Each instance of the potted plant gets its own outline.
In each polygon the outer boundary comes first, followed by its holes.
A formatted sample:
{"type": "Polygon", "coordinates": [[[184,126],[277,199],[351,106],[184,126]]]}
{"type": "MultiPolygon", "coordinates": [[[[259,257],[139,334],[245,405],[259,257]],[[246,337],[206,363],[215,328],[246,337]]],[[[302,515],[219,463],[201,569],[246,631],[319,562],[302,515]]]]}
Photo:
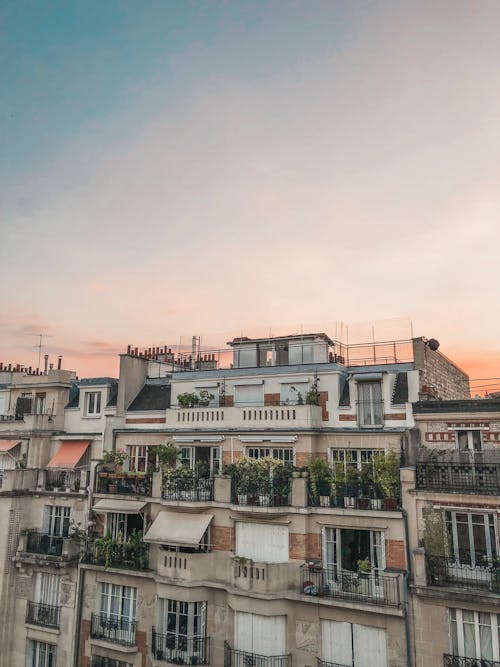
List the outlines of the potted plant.
{"type": "Polygon", "coordinates": [[[235,490],[237,501],[239,505],[244,505],[248,504],[248,494],[251,483],[251,460],[246,457],[242,457],[234,464],[235,470],[234,469],[235,490]]]}
{"type": "Polygon", "coordinates": [[[375,466],[377,481],[385,497],[385,509],[389,511],[393,511],[397,510],[399,502],[400,478],[400,460],[399,456],[394,449],[390,449],[387,453],[378,453],[375,458],[375,466]]]}
{"type": "Polygon", "coordinates": [[[323,507],[330,507],[330,492],[332,480],[332,472],[331,467],[326,460],[318,456],[312,458],[309,464],[310,488],[313,499],[323,507]]]}
{"type": "Polygon", "coordinates": [[[347,464],[345,474],[344,499],[344,507],[349,508],[355,508],[358,496],[359,486],[359,472],[353,464],[347,464]]]}
{"type": "Polygon", "coordinates": [[[274,472],[277,467],[282,464],[278,461],[270,457],[264,457],[252,462],[255,468],[255,476],[257,485],[259,500],[259,505],[264,506],[269,506],[270,502],[272,485],[274,478],[274,472]]]}
{"type": "Polygon", "coordinates": [[[169,442],[159,445],[156,449],[156,453],[160,469],[163,470],[176,468],[178,462],[180,458],[181,451],[180,448],[169,442]]]}
{"type": "Polygon", "coordinates": [[[108,450],[103,453],[103,469],[109,473],[115,473],[121,471],[123,464],[128,458],[127,453],[123,450],[108,450]]]}
{"type": "Polygon", "coordinates": [[[360,577],[366,578],[370,575],[372,568],[370,559],[366,558],[358,560],[357,561],[358,573],[360,577]]]}
{"type": "Polygon", "coordinates": [[[358,509],[368,509],[370,505],[370,498],[373,491],[373,470],[371,464],[363,464],[359,474],[359,479],[360,483],[359,488],[360,494],[358,498],[358,509]]]}

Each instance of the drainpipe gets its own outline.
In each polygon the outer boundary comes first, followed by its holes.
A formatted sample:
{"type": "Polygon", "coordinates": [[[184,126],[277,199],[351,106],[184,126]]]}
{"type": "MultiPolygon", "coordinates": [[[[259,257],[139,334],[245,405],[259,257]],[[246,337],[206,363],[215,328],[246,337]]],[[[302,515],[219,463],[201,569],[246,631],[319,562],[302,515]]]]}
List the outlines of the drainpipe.
{"type": "Polygon", "coordinates": [[[411,647],[411,633],[409,613],[409,590],[408,583],[411,572],[411,566],[409,542],[408,517],[406,510],[402,509],[402,512],[405,534],[407,570],[403,575],[403,591],[404,601],[406,648],[407,653],[408,667],[412,667],[414,663],[413,654],[411,647]]]}
{"type": "Polygon", "coordinates": [[[81,562],[78,565],[78,574],[75,605],[75,621],[76,627],[73,635],[75,638],[75,645],[73,651],[73,662],[72,660],[73,667],[79,667],[81,626],[81,622],[83,601],[83,592],[84,588],[83,584],[84,580],[85,570],[81,568],[81,562]]]}

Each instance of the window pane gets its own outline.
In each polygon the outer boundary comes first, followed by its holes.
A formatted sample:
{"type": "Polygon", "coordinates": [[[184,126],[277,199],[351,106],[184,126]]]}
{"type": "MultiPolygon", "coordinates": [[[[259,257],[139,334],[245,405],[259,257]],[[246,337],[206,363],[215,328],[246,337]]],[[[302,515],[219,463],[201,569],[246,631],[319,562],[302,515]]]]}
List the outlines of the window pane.
{"type": "Polygon", "coordinates": [[[491,618],[489,613],[479,613],[480,647],[480,657],[484,659],[493,660],[493,648],[492,641],[491,618]]]}

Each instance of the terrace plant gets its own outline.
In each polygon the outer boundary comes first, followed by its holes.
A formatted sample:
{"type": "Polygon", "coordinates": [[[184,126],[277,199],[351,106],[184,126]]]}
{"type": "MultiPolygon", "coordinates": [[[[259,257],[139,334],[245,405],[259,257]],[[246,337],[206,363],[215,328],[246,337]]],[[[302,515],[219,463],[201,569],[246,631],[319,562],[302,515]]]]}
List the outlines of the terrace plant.
{"type": "Polygon", "coordinates": [[[103,461],[103,468],[109,472],[115,472],[121,470],[124,462],[129,458],[127,453],[123,450],[108,450],[104,452],[102,461],[103,461]]]}
{"type": "Polygon", "coordinates": [[[195,392],[186,392],[182,393],[177,396],[179,407],[184,408],[203,407],[207,407],[213,399],[214,395],[205,390],[201,390],[199,393],[195,392]]]}
{"type": "Polygon", "coordinates": [[[331,467],[326,460],[318,456],[311,458],[311,460],[308,467],[311,493],[313,497],[317,498],[319,496],[330,496],[333,479],[332,471],[331,467]]]}
{"type": "Polygon", "coordinates": [[[385,453],[381,452],[376,454],[374,459],[377,482],[386,498],[395,498],[399,497],[400,489],[400,457],[394,449],[391,449],[385,453]]]}

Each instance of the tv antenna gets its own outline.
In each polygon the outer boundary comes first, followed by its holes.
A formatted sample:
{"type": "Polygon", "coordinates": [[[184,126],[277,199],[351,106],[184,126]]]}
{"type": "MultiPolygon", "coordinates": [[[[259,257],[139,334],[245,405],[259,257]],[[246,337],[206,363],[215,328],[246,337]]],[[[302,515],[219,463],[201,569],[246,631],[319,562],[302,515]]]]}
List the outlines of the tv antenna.
{"type": "Polygon", "coordinates": [[[41,333],[37,334],[29,334],[33,336],[38,336],[39,340],[39,341],[38,345],[34,346],[38,351],[38,363],[37,367],[40,371],[41,357],[42,347],[44,347],[43,342],[43,338],[50,337],[51,337],[51,335],[46,333],[41,333]]]}

